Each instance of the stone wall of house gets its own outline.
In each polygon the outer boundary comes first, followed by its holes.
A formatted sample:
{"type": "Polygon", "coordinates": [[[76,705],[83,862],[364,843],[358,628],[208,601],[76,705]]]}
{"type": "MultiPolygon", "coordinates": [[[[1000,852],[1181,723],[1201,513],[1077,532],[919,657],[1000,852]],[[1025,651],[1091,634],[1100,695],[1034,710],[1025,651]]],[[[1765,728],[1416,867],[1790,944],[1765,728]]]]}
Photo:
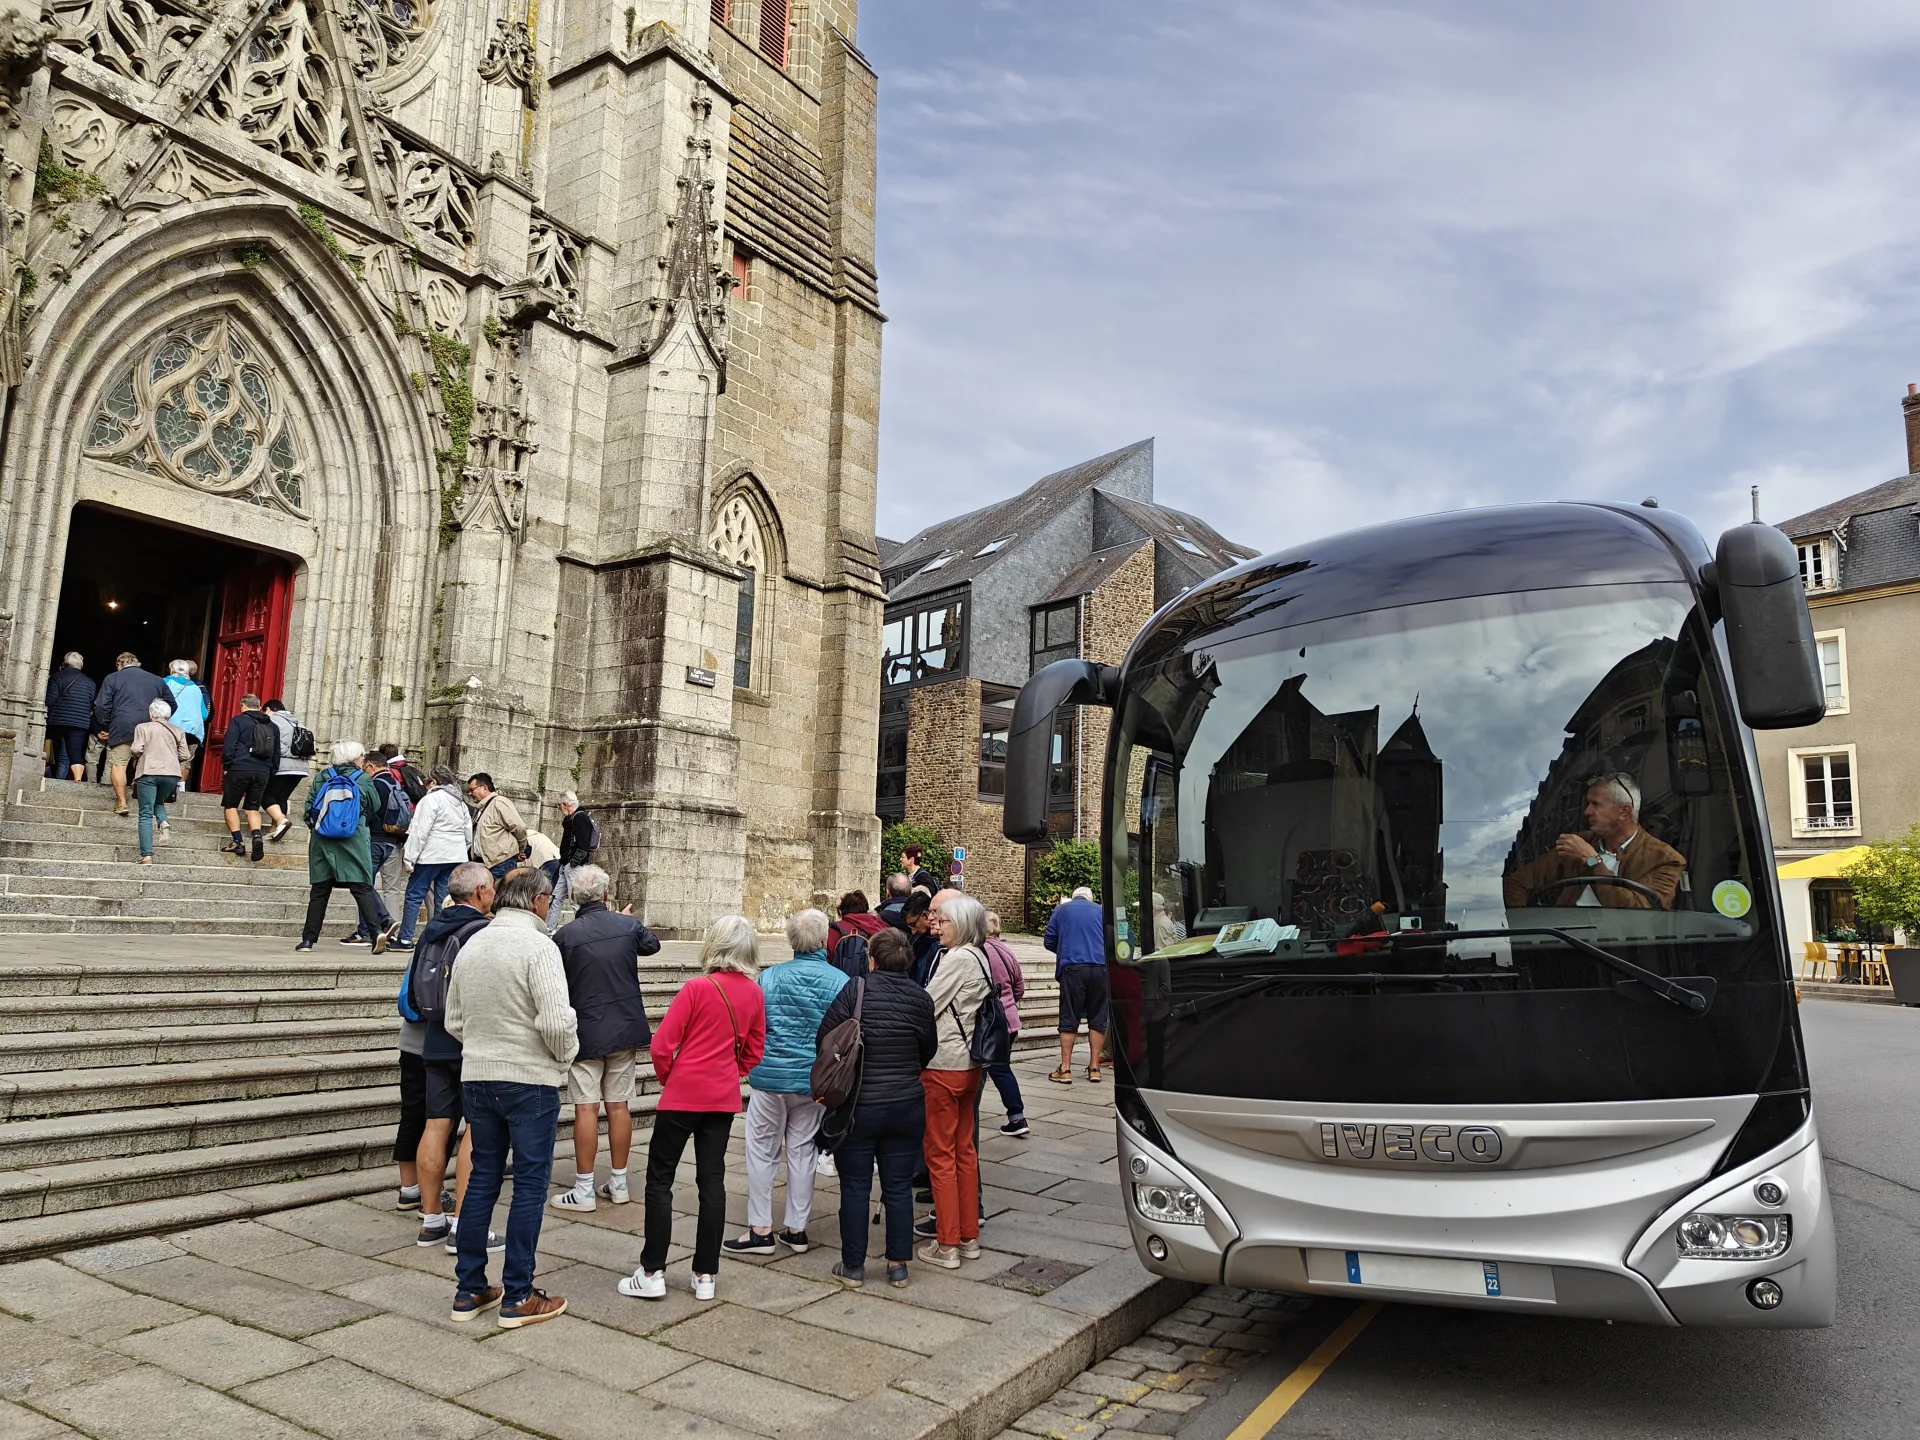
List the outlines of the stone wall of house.
{"type": "MultiPolygon", "coordinates": [[[[1120,664],[1135,637],[1154,611],[1155,542],[1148,540],[1083,601],[1081,655],[1102,664],[1120,664]]],[[[1082,821],[1079,838],[1086,841],[1098,841],[1105,762],[1113,712],[1099,707],[1083,707],[1079,712],[1082,765],[1079,776],[1082,821]]],[[[1137,812],[1137,796],[1132,805],[1137,812]]]]}
{"type": "Polygon", "coordinates": [[[1001,833],[1002,805],[979,799],[980,682],[970,678],[917,687],[910,692],[909,711],[907,821],[936,829],[950,845],[965,846],[964,888],[1001,916],[1006,929],[1018,928],[1023,914],[1025,847],[1009,843],[1001,833]]]}

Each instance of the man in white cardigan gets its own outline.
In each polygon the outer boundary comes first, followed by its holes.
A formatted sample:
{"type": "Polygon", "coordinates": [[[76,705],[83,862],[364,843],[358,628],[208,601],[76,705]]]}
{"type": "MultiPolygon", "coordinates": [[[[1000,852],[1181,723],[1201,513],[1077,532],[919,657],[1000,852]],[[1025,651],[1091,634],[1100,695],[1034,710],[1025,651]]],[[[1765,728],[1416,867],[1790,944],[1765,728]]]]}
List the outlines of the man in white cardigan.
{"type": "Polygon", "coordinates": [[[465,1322],[497,1306],[499,1327],[515,1328],[553,1318],[565,1312],[566,1301],[533,1287],[534,1264],[551,1169],[562,1084],[578,1049],[577,1026],[558,949],[543,931],[552,885],[541,871],[524,868],[509,873],[497,888],[493,921],[461,949],[448,987],[445,1029],[462,1043],[462,1105],[472,1137],[472,1166],[457,1234],[457,1285],[451,1320],[465,1322]],[[507,1221],[502,1286],[487,1284],[486,1235],[503,1181],[508,1148],[513,1152],[515,1189],[507,1221]]]}

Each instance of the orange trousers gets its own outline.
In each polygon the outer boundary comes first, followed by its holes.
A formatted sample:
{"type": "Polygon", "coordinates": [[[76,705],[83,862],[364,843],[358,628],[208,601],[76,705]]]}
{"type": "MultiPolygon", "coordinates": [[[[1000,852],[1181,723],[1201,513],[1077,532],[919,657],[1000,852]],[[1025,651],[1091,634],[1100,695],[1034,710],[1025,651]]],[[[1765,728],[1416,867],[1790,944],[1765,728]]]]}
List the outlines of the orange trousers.
{"type": "Polygon", "coordinates": [[[979,1237],[979,1161],[974,1135],[974,1116],[984,1071],[973,1068],[959,1071],[929,1070],[921,1072],[926,1106],[926,1130],[923,1144],[935,1209],[937,1240],[945,1248],[979,1237]]]}

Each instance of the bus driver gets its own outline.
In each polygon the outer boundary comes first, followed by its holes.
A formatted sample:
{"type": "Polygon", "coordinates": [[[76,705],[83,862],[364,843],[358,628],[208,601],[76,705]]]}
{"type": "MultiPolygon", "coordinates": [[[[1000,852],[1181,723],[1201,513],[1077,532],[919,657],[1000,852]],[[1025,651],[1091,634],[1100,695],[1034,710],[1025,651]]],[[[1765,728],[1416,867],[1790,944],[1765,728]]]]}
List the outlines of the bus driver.
{"type": "Polygon", "coordinates": [[[1640,789],[1630,776],[1617,772],[1591,778],[1587,785],[1583,816],[1590,829],[1580,834],[1560,834],[1553,850],[1512,872],[1503,880],[1503,897],[1507,907],[1593,905],[1617,908],[1654,908],[1648,890],[1658,897],[1657,908],[1671,909],[1687,861],[1680,853],[1639,827],[1640,789]],[[1598,877],[1598,883],[1577,884],[1582,877],[1598,877]],[[1633,884],[1609,883],[1609,876],[1633,884]]]}

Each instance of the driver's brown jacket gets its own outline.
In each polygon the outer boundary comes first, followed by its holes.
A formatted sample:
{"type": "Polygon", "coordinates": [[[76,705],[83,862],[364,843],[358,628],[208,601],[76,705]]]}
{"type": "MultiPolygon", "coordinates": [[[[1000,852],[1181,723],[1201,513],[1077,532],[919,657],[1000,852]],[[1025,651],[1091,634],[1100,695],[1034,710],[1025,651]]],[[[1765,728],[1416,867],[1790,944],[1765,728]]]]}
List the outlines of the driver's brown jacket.
{"type": "MultiPolygon", "coordinates": [[[[1503,900],[1508,907],[1540,906],[1571,906],[1581,899],[1581,887],[1571,883],[1534,894],[1555,879],[1578,877],[1583,880],[1600,879],[1591,889],[1600,906],[1614,908],[1653,908],[1647,896],[1629,886],[1605,883],[1612,873],[1645,886],[1660,896],[1661,908],[1671,909],[1686,863],[1684,856],[1641,828],[1618,857],[1618,872],[1609,872],[1604,865],[1586,866],[1582,860],[1565,857],[1552,850],[1507,875],[1503,881],[1503,900]]],[[[1603,848],[1599,837],[1590,831],[1579,835],[1598,852],[1603,848]]]]}

